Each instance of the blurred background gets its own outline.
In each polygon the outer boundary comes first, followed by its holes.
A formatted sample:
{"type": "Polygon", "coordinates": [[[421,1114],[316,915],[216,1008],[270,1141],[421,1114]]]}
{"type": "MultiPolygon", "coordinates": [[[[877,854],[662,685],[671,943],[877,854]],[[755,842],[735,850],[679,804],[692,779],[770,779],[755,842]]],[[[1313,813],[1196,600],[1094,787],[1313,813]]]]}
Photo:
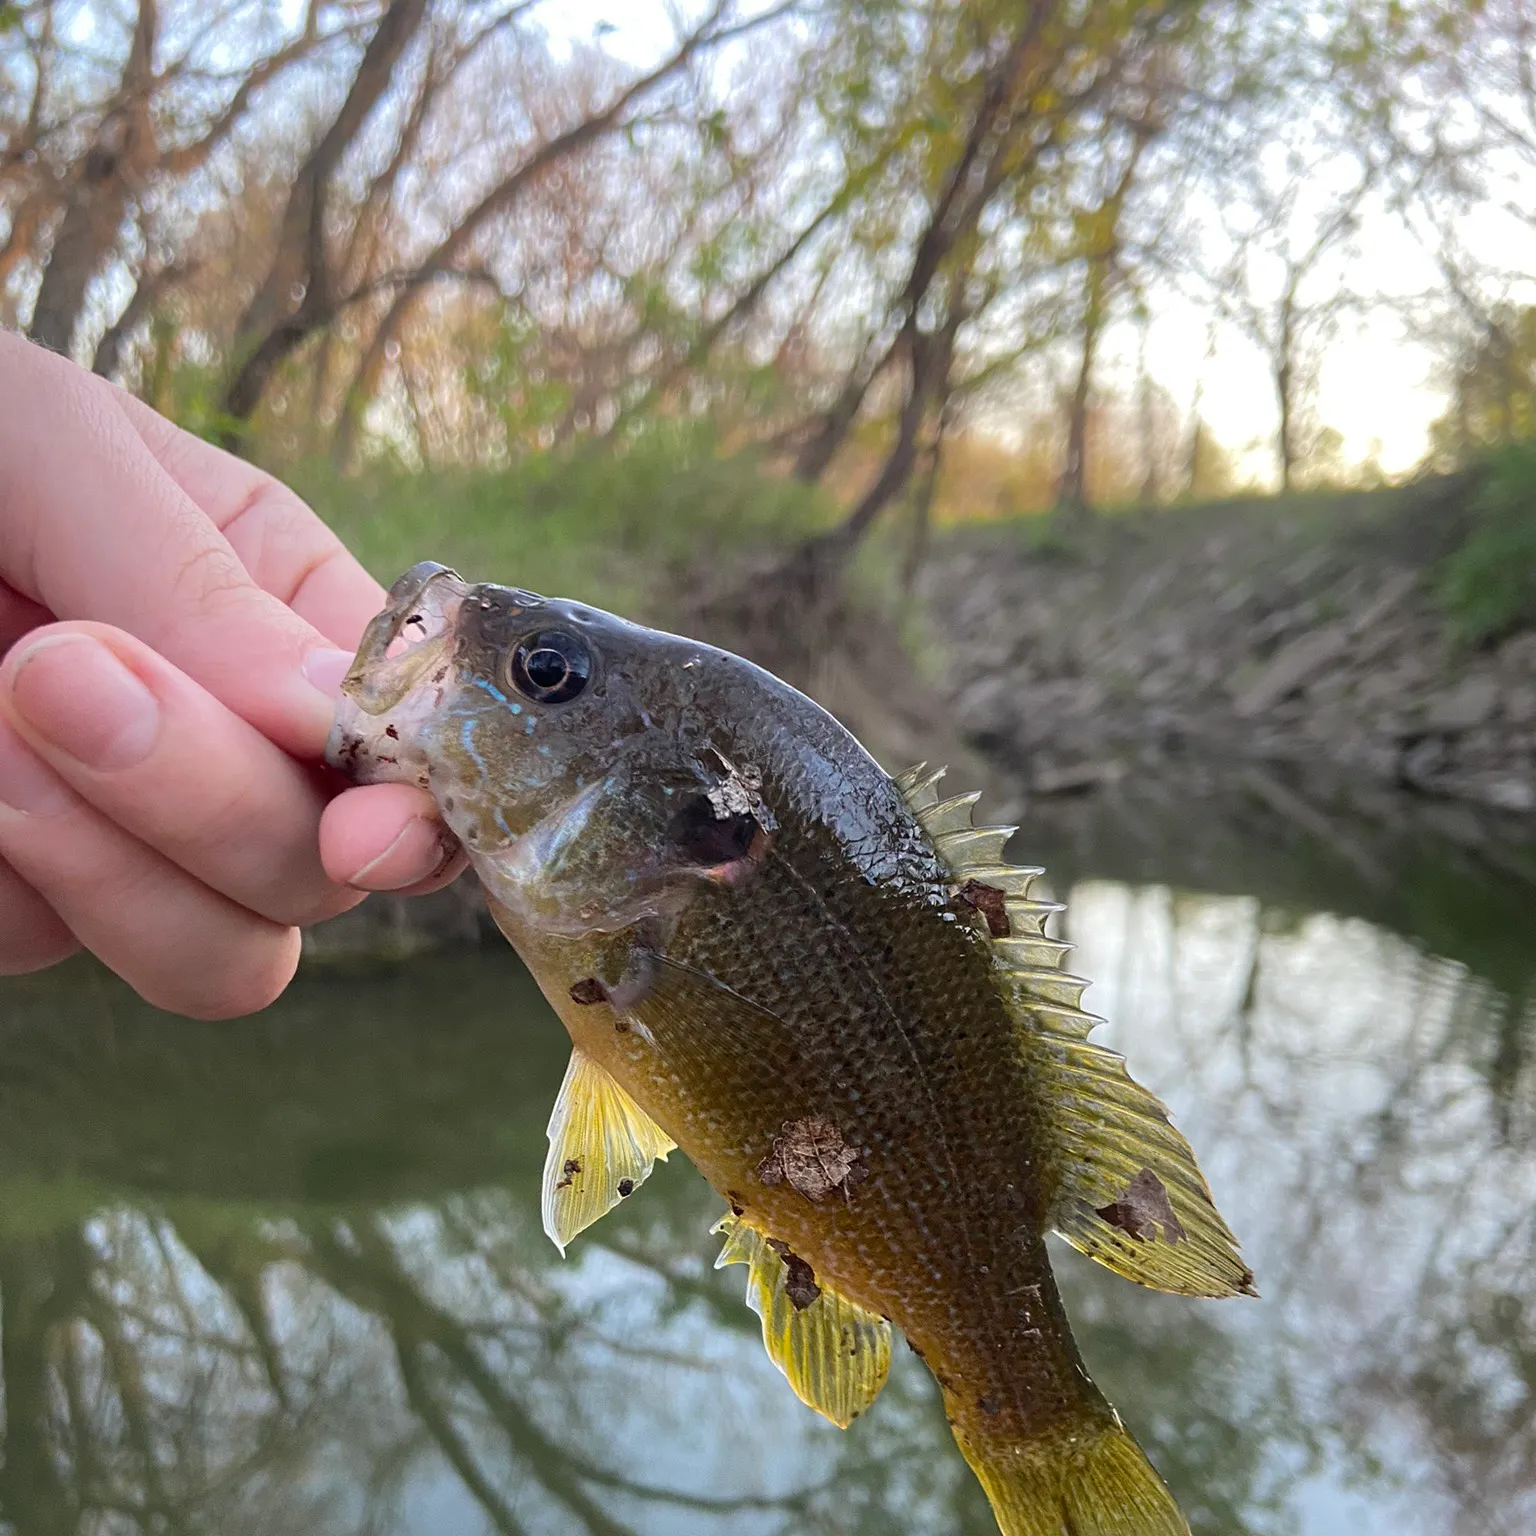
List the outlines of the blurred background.
{"type": "MultiPolygon", "coordinates": [[[[293,482],[385,582],[419,559],[607,606],[739,648],[816,694],[894,770],[929,757],[1021,829],[1013,855],[1048,866],[1095,1010],[1195,1143],[1265,1298],[1223,1307],[1150,1296],[1062,1255],[1064,1287],[1090,1363],[1186,1504],[1198,1536],[1515,1536],[1536,1526],[1536,9],[1526,0],[674,0],[95,0],[0,0],[0,319],[293,482]]],[[[678,1159],[560,1261],[538,1231],[536,1187],[565,1038],[464,883],[429,903],[378,902],[312,935],[301,979],[272,1011],[229,1026],[157,1016],[87,961],[0,985],[0,1527],[9,1532],[601,1536],[983,1536],[993,1528],[923,1372],[904,1358],[876,1409],[842,1437],[798,1406],[763,1354],[735,1272],[712,1275],[714,1198],[678,1159]]]]}

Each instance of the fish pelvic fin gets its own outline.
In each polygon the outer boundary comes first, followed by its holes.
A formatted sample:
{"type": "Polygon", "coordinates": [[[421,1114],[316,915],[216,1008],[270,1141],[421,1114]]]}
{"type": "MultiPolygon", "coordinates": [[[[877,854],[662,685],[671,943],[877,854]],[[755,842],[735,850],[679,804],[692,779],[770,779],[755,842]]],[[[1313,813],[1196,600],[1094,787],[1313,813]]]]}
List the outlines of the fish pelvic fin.
{"type": "Polygon", "coordinates": [[[574,1050],[548,1126],[549,1149],[544,1169],[541,1205],[544,1230],[563,1254],[569,1241],[632,1193],[648,1177],[656,1160],[665,1160],[676,1145],[603,1067],[578,1048],[574,1050]]]}
{"type": "Polygon", "coordinates": [[[1032,884],[1043,871],[1001,861],[1012,827],[977,827],[972,819],[977,794],[941,798],[938,786],[945,770],[920,765],[897,778],[896,785],[953,876],[952,894],[986,926],[999,986],[1019,1028],[1020,1042],[1046,1086],[1043,1099],[1060,1156],[1050,1202],[1050,1225],[1074,1247],[1127,1279],[1163,1291],[1208,1298],[1255,1293],[1252,1273],[1240,1256],[1236,1239],[1220,1217],[1188,1141],[1171,1125],[1165,1105],[1131,1078],[1122,1057],[1086,1038],[1101,1020],[1080,1006],[1088,983],[1062,969],[1071,946],[1046,935],[1045,922],[1063,906],[1031,898],[1032,884]]]}
{"type": "Polygon", "coordinates": [[[959,1446],[985,1490],[1003,1536],[1189,1536],[1189,1526],[1168,1489],[1133,1438],[1117,1418],[1069,1433],[1061,1429],[1023,1444],[970,1440],[957,1432],[959,1446]]]}
{"type": "Polygon", "coordinates": [[[841,1428],[847,1428],[877,1397],[888,1375],[891,1353],[891,1324],[821,1283],[807,1262],[739,1217],[729,1213],[711,1230],[726,1237],[715,1268],[742,1262],[748,1266],[747,1301],[761,1319],[766,1350],[802,1401],[841,1428]]]}

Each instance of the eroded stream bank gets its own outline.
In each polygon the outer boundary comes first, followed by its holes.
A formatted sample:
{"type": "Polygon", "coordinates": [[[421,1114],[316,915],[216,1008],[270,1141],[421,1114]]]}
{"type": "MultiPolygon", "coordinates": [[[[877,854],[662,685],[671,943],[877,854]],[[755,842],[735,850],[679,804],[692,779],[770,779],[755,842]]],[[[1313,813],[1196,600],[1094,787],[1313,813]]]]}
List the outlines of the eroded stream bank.
{"type": "Polygon", "coordinates": [[[1446,479],[1402,491],[1172,510],[1103,520],[1066,537],[1048,538],[1020,524],[968,532],[951,540],[927,569],[922,595],[964,685],[953,696],[959,724],[969,738],[1018,769],[1033,791],[1045,794],[1089,789],[1157,763],[1188,763],[1218,757],[1274,768],[1328,771],[1524,817],[1536,811],[1536,632],[1521,630],[1483,649],[1460,644],[1434,598],[1438,571],[1454,533],[1465,489],[1446,479]]]}

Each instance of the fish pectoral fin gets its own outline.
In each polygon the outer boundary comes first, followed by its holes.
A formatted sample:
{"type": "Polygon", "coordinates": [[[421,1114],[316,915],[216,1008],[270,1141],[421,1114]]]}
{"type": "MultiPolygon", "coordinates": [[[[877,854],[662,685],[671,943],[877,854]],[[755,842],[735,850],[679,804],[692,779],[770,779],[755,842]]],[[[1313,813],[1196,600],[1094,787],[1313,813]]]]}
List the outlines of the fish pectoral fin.
{"type": "Polygon", "coordinates": [[[651,953],[647,987],[624,1013],[642,1027],[664,1057],[675,1060],[708,1057],[717,1070],[752,1068],[755,1075],[784,1046],[789,1034],[780,1016],[755,1003],[707,973],[693,969],[659,952],[651,953]]]}
{"type": "Polygon", "coordinates": [[[1252,1273],[1239,1255],[1236,1240],[1219,1214],[1187,1140],[1171,1125],[1163,1103],[1131,1078],[1120,1055],[1082,1040],[1040,1037],[1035,1044],[1051,1082],[1058,1143],[1067,1159],[1050,1213],[1051,1226],[1070,1244],[1123,1277],[1162,1291],[1205,1297],[1256,1295],[1252,1273]]]}
{"type": "Polygon", "coordinates": [[[766,1350],[802,1401],[841,1428],[847,1428],[878,1396],[890,1367],[892,1325],[818,1281],[807,1262],[739,1217],[728,1213],[712,1230],[726,1237],[715,1267],[744,1262],[748,1267],[747,1301],[761,1319],[766,1350]]]}
{"type": "Polygon", "coordinates": [[[542,1208],[543,1228],[563,1254],[569,1241],[644,1183],[657,1159],[665,1160],[676,1145],[608,1072],[578,1048],[573,1053],[548,1126],[549,1150],[543,1175],[542,1208]]]}

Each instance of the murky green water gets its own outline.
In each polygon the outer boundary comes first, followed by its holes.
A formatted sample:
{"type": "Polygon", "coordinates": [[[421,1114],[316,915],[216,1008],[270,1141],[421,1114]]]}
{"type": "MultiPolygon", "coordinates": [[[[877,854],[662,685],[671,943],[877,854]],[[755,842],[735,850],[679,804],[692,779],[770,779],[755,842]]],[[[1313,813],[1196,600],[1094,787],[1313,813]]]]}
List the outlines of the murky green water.
{"type": "MultiPolygon", "coordinates": [[[[88,965],[0,986],[0,1350],[6,1429],[0,1511],[16,1533],[166,1531],[241,1536],[467,1536],[484,1531],[615,1536],[946,1536],[994,1531],[922,1369],[904,1353],[876,1409],[843,1436],[800,1407],[764,1356],[738,1271],[711,1272],[718,1201],[679,1157],[560,1260],[539,1229],[537,1193],[546,1117],[565,1063],[563,1034],[507,951],[412,960],[386,969],[313,968],[267,1016],[204,1026],[158,1016],[88,965]]],[[[1240,830],[1173,797],[1162,805],[1067,811],[1034,829],[1071,899],[1070,932],[1112,1041],[1175,1110],[1260,1278],[1262,1302],[1188,1303],[1143,1292],[1067,1254],[1062,1283],[1091,1367],[1185,1502],[1199,1533],[1508,1534],[1536,1530],[1536,933],[1532,888],[1428,827],[1349,822],[1350,850],[1261,824],[1240,830]]]]}

